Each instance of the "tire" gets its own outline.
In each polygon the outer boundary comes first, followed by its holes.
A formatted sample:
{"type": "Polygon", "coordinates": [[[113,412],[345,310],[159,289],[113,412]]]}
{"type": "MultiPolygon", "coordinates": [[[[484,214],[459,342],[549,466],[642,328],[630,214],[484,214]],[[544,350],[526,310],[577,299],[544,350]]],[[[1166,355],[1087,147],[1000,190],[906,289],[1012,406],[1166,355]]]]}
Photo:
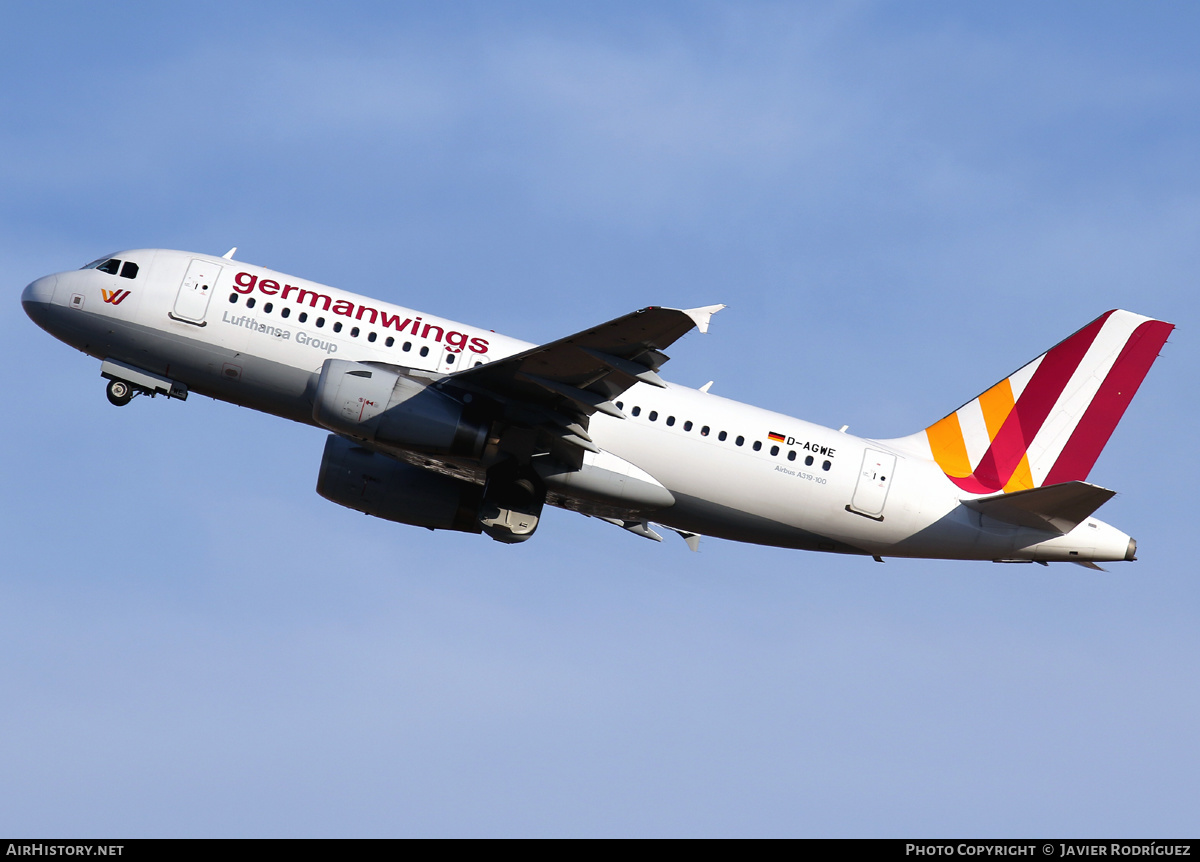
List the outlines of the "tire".
{"type": "Polygon", "coordinates": [[[118,406],[124,406],[130,402],[134,395],[134,388],[127,382],[122,380],[114,379],[109,381],[106,388],[106,395],[111,404],[118,406]]]}

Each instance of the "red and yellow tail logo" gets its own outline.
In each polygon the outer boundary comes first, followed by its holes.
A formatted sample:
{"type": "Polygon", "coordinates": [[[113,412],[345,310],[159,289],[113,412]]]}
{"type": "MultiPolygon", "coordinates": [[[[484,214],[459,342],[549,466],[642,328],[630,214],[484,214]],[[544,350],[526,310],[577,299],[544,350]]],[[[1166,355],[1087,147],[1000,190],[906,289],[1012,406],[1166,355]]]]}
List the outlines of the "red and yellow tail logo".
{"type": "Polygon", "coordinates": [[[1126,311],[1116,310],[1106,313],[984,393],[925,430],[934,459],[951,481],[966,492],[983,494],[1015,491],[1086,478],[1174,326],[1126,311]]]}
{"type": "Polygon", "coordinates": [[[101,289],[103,301],[108,304],[119,305],[131,292],[127,290],[120,290],[112,291],[105,289],[101,289]]]}

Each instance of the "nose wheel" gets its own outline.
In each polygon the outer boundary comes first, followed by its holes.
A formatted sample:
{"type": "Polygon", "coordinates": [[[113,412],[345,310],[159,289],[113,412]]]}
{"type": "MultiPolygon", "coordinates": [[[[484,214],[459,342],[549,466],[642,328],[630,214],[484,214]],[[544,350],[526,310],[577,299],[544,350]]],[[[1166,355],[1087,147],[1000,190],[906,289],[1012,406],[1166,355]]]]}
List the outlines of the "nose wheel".
{"type": "Polygon", "coordinates": [[[118,406],[124,406],[129,403],[135,393],[134,389],[131,384],[125,381],[117,379],[111,379],[108,383],[106,389],[106,395],[111,404],[118,406]]]}

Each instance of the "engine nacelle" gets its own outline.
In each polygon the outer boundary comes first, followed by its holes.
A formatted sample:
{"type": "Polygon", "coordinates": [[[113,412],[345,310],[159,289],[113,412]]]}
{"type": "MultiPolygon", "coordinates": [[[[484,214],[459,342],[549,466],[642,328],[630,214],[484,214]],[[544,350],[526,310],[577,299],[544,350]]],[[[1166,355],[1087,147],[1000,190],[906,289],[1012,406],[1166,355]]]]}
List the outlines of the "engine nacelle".
{"type": "Polygon", "coordinates": [[[387,520],[421,527],[477,533],[482,531],[478,516],[484,488],[439,474],[372,452],[336,435],[330,435],[326,442],[316,490],[323,497],[337,504],[387,520]]]}
{"type": "Polygon", "coordinates": [[[315,391],[313,417],[323,427],[352,438],[432,454],[477,457],[482,452],[487,434],[487,425],[465,417],[462,403],[423,383],[389,369],[345,360],[328,359],[323,364],[315,391]]]}

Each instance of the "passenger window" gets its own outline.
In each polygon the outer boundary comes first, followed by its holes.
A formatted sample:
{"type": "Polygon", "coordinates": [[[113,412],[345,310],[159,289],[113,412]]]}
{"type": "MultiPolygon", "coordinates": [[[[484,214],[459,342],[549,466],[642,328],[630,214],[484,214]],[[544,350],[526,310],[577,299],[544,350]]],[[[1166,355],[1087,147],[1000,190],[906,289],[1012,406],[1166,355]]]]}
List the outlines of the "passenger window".
{"type": "Polygon", "coordinates": [[[685,422],[683,427],[685,431],[692,431],[693,423],[689,420],[685,422]]]}
{"type": "Polygon", "coordinates": [[[342,331],[342,324],[340,321],[336,321],[333,325],[333,330],[335,333],[342,331]]]}
{"type": "Polygon", "coordinates": [[[358,327],[353,327],[350,333],[351,337],[358,337],[360,331],[358,327]]]}
{"type": "Polygon", "coordinates": [[[230,295],[229,300],[231,304],[236,304],[238,301],[238,294],[235,292],[230,295]]]}
{"type": "Polygon", "coordinates": [[[455,363],[456,355],[452,353],[447,355],[447,364],[451,364],[455,363]]]}
{"type": "Polygon", "coordinates": [[[424,357],[428,355],[429,351],[428,346],[423,346],[420,350],[420,356],[424,357]]]}
{"type": "Polygon", "coordinates": [[[104,262],[96,267],[97,270],[109,274],[117,275],[121,262],[120,260],[115,259],[111,259],[104,262]]]}
{"type": "Polygon", "coordinates": [[[805,466],[812,466],[814,462],[813,456],[809,455],[805,457],[805,466]]]}
{"type": "Polygon", "coordinates": [[[675,422],[675,417],[673,416],[669,416],[666,421],[667,426],[673,426],[675,422]]]}
{"type": "Polygon", "coordinates": [[[718,433],[718,441],[724,442],[727,438],[727,432],[723,430],[718,433]]]}
{"type": "Polygon", "coordinates": [[[411,350],[411,342],[405,342],[402,347],[402,349],[405,353],[411,350]]]}
{"type": "Polygon", "coordinates": [[[368,342],[376,342],[377,334],[373,331],[368,334],[368,342]]]}
{"type": "Polygon", "coordinates": [[[395,341],[394,337],[389,336],[385,342],[385,347],[391,347],[394,345],[395,341]]]}
{"type": "Polygon", "coordinates": [[[121,277],[132,279],[136,278],[139,268],[138,264],[131,261],[126,261],[121,268],[121,277]]]}
{"type": "Polygon", "coordinates": [[[249,297],[246,302],[246,308],[252,308],[255,306],[256,302],[255,298],[249,297]]]}
{"type": "Polygon", "coordinates": [[[324,317],[319,317],[316,321],[317,328],[323,328],[325,321],[324,317]]]}
{"type": "Polygon", "coordinates": [[[648,415],[649,421],[653,422],[657,420],[658,415],[657,411],[651,411],[648,415]]]}
{"type": "Polygon", "coordinates": [[[286,318],[290,317],[290,308],[284,307],[281,311],[281,317],[286,318]]]}
{"type": "Polygon", "coordinates": [[[797,454],[794,450],[790,450],[787,457],[789,461],[796,461],[797,454]]]}
{"type": "Polygon", "coordinates": [[[739,435],[735,440],[735,444],[740,447],[744,444],[744,437],[739,435]]]}
{"type": "Polygon", "coordinates": [[[770,450],[770,454],[773,456],[777,456],[780,451],[778,445],[773,445],[770,450]]]}
{"type": "Polygon", "coordinates": [[[268,314],[272,312],[273,306],[272,302],[267,302],[264,306],[264,313],[268,314]]]}
{"type": "Polygon", "coordinates": [[[308,316],[306,312],[301,312],[298,317],[298,321],[301,323],[306,323],[308,316]]]}
{"type": "Polygon", "coordinates": [[[829,460],[825,460],[822,465],[822,469],[825,471],[829,471],[831,468],[831,463],[829,460]]]}
{"type": "Polygon", "coordinates": [[[617,401],[616,403],[616,407],[623,410],[624,406],[622,401],[617,401]]]}
{"type": "Polygon", "coordinates": [[[635,417],[639,416],[641,412],[640,406],[634,406],[631,411],[631,414],[635,417]]]}
{"type": "Polygon", "coordinates": [[[753,450],[757,452],[761,450],[762,446],[762,442],[755,440],[753,446],[753,450]]]}

